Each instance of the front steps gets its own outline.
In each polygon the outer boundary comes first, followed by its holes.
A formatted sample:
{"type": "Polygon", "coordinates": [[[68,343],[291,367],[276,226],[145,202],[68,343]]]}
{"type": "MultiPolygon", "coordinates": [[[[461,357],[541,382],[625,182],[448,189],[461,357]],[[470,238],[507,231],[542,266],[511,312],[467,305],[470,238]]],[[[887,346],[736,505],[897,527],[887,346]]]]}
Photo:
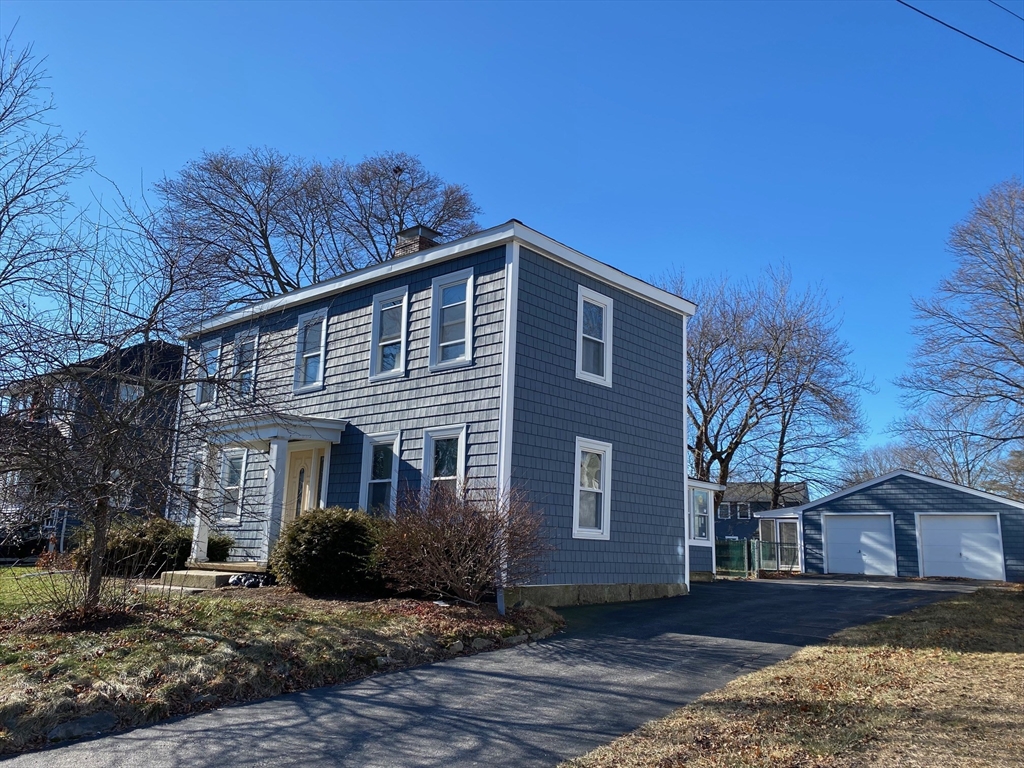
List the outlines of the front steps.
{"type": "Polygon", "coordinates": [[[199,592],[228,586],[231,578],[237,575],[265,574],[267,570],[265,564],[254,562],[220,563],[199,563],[189,562],[185,570],[162,572],[159,584],[150,586],[158,590],[188,590],[188,592],[199,592]]]}

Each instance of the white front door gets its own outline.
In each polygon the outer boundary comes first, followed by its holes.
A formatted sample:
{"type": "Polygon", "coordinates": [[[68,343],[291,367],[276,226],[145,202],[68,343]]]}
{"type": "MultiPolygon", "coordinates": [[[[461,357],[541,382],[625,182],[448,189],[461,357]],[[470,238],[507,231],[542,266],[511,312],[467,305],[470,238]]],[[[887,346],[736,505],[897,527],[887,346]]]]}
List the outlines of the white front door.
{"type": "Polygon", "coordinates": [[[847,514],[823,515],[823,533],[825,540],[826,568],[827,573],[897,576],[896,558],[891,516],[885,514],[873,515],[847,514]]]}
{"type": "Polygon", "coordinates": [[[283,523],[291,522],[303,513],[320,505],[321,474],[323,470],[324,448],[308,448],[306,449],[289,451],[284,503],[282,518],[283,523]]]}
{"type": "Polygon", "coordinates": [[[996,515],[968,515],[922,514],[918,519],[921,548],[921,576],[941,576],[993,580],[1003,580],[1003,549],[996,515]]]}

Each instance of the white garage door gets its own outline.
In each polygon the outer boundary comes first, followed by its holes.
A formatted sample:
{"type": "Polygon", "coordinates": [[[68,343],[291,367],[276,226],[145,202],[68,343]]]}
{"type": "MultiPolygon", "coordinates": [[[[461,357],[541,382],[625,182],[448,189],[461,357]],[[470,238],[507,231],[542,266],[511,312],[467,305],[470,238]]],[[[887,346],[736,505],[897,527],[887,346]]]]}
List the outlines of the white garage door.
{"type": "Polygon", "coordinates": [[[890,515],[870,515],[839,514],[823,516],[827,572],[843,574],[896,575],[896,560],[891,519],[890,515]]]}
{"type": "Polygon", "coordinates": [[[996,515],[965,515],[921,514],[919,520],[922,562],[921,569],[922,576],[950,576],[997,580],[1003,580],[1003,552],[996,515]]]}

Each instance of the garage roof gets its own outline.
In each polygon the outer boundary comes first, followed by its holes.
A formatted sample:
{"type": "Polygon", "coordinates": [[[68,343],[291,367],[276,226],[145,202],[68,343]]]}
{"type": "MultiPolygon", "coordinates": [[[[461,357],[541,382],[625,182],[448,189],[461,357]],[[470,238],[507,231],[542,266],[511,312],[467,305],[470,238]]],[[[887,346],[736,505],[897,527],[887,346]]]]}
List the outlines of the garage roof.
{"type": "Polygon", "coordinates": [[[840,498],[900,476],[904,476],[973,495],[1020,509],[1024,509],[1024,503],[972,488],[906,470],[898,470],[864,482],[822,498],[800,506],[759,513],[757,517],[780,516],[791,516],[795,513],[801,514],[806,511],[840,498]]]}

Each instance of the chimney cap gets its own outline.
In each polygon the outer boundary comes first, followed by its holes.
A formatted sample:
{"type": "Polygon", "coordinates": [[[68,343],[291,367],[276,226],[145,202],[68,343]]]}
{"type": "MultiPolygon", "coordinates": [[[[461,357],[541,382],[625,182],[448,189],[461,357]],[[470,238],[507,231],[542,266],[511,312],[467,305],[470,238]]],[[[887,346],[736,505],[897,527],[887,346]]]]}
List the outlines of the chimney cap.
{"type": "Polygon", "coordinates": [[[423,225],[416,225],[399,231],[397,235],[399,242],[404,242],[421,238],[432,241],[436,244],[441,239],[442,235],[430,227],[423,225]]]}

